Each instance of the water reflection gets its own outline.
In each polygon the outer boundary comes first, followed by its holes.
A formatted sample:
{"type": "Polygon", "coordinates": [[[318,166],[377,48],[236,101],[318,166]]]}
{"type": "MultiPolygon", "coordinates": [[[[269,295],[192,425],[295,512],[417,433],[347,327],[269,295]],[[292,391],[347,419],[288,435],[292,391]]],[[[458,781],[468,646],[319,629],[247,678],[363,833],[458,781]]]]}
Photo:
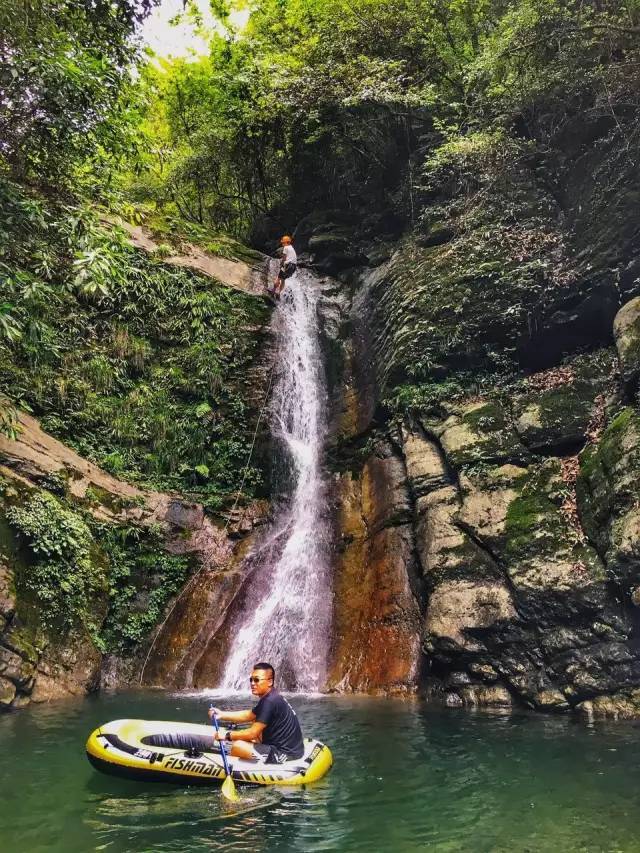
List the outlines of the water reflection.
{"type": "Polygon", "coordinates": [[[197,824],[202,826],[211,823],[236,819],[275,806],[281,798],[281,793],[272,789],[244,789],[239,802],[232,802],[221,796],[218,788],[206,789],[186,789],[178,791],[163,791],[159,795],[143,790],[126,797],[99,797],[96,802],[95,817],[87,818],[87,823],[99,831],[107,833],[123,829],[146,833],[151,830],[165,830],[197,824]]]}
{"type": "MultiPolygon", "coordinates": [[[[202,721],[208,705],[204,697],[136,693],[32,709],[0,718],[0,821],[4,848],[18,853],[107,851],[305,851],[487,851],[638,851],[637,791],[640,786],[640,752],[636,727],[626,724],[584,726],[565,718],[434,712],[415,702],[299,696],[294,702],[307,734],[323,736],[331,746],[337,763],[328,777],[307,789],[242,789],[240,804],[227,803],[216,788],[182,788],[129,782],[97,774],[83,756],[87,732],[101,722],[121,716],[202,721]]],[[[238,705],[238,697],[230,697],[229,705],[238,705]]]]}

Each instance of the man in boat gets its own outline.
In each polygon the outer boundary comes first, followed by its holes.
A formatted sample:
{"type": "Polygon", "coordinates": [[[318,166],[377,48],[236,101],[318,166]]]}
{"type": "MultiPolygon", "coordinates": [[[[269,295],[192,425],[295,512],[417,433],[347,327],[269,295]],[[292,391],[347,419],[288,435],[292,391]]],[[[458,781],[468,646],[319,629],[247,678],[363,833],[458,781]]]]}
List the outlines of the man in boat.
{"type": "Polygon", "coordinates": [[[297,254],[292,244],[292,238],[286,234],[280,239],[281,251],[280,267],[277,276],[275,280],[273,293],[276,298],[279,298],[286,279],[290,278],[297,271],[297,254]]]}
{"type": "Polygon", "coordinates": [[[212,719],[214,712],[220,722],[241,723],[250,723],[250,727],[237,731],[227,731],[225,736],[216,734],[216,740],[225,740],[231,744],[225,745],[230,755],[249,760],[261,760],[267,763],[283,763],[289,760],[301,758],[304,752],[302,732],[295,711],[274,687],[275,671],[269,663],[261,662],[254,665],[249,681],[252,694],[259,700],[251,710],[226,711],[215,708],[209,709],[209,717],[212,719]]]}

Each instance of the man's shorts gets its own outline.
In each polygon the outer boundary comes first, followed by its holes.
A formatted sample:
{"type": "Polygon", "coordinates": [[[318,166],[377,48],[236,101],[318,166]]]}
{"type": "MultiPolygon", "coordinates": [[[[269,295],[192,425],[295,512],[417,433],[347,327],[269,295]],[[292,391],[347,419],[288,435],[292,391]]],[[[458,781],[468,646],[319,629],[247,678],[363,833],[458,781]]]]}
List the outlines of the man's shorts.
{"type": "Polygon", "coordinates": [[[295,273],[297,269],[297,265],[293,263],[289,262],[282,267],[279,272],[279,279],[285,280],[290,277],[295,273]]]}
{"type": "Polygon", "coordinates": [[[282,764],[289,760],[289,756],[284,752],[270,745],[266,744],[254,743],[253,746],[254,751],[258,754],[264,763],[269,764],[282,764]]]}

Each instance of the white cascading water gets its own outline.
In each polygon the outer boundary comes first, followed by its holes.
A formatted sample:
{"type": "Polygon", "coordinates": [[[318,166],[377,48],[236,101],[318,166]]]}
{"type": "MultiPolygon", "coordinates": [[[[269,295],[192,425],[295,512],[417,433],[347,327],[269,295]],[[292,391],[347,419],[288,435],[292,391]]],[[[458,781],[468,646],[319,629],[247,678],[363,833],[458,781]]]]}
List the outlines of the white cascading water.
{"type": "Polygon", "coordinates": [[[317,691],[323,687],[326,677],[331,611],[331,596],[328,552],[329,526],[322,461],[327,429],[327,393],[321,354],[317,316],[318,291],[315,278],[300,270],[287,285],[273,320],[276,341],[276,378],[271,407],[271,428],[273,437],[280,441],[284,451],[286,467],[290,472],[287,484],[290,497],[277,513],[267,541],[281,540],[284,544],[274,555],[273,548],[265,546],[264,555],[257,553],[259,567],[252,576],[241,616],[231,628],[229,654],[223,671],[222,686],[228,689],[247,689],[247,676],[254,663],[263,660],[272,663],[277,672],[279,685],[290,690],[317,691]]]}

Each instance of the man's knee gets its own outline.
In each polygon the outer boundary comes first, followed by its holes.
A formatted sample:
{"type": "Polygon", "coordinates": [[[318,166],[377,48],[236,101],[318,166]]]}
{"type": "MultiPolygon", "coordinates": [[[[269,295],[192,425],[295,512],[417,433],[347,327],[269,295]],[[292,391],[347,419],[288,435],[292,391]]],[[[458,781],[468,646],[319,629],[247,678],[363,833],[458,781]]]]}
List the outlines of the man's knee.
{"type": "Polygon", "coordinates": [[[247,759],[253,759],[257,760],[259,756],[254,749],[252,744],[250,742],[242,741],[234,741],[231,750],[231,755],[237,757],[247,759]]]}

